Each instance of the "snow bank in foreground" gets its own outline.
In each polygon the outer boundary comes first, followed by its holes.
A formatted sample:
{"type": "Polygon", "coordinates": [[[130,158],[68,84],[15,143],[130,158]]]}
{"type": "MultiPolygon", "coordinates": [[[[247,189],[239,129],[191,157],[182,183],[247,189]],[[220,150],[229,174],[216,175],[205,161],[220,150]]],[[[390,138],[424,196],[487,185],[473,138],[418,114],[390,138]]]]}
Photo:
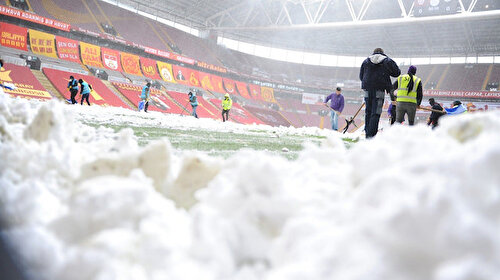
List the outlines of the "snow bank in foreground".
{"type": "MultiPolygon", "coordinates": [[[[11,240],[15,250],[34,279],[191,279],[230,280],[271,279],[275,280],[312,279],[497,279],[500,274],[500,150],[500,113],[494,112],[443,119],[440,129],[431,132],[427,127],[392,127],[371,140],[358,143],[348,151],[335,133],[320,146],[308,145],[295,162],[262,152],[242,151],[225,160],[189,155],[176,158],[166,139],[140,149],[130,130],[114,133],[109,129],[95,129],[75,123],[61,104],[28,102],[0,96],[0,211],[9,222],[2,234],[11,240]]],[[[109,108],[95,108],[88,113],[111,119],[115,118],[109,108]]]]}

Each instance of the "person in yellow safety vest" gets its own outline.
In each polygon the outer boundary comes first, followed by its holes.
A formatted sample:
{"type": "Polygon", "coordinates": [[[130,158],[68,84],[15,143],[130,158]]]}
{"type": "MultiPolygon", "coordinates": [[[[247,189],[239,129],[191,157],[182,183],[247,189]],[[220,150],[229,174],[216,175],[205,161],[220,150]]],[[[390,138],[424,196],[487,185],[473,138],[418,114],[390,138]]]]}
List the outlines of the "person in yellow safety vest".
{"type": "Polygon", "coordinates": [[[408,121],[409,125],[414,125],[415,118],[417,107],[418,109],[420,105],[423,97],[422,83],[419,77],[415,76],[417,69],[415,66],[411,65],[408,70],[407,74],[399,76],[394,84],[393,83],[394,90],[398,90],[395,97],[394,94],[391,94],[391,99],[397,102],[396,107],[396,120],[398,123],[402,123],[406,113],[408,116],[408,121]]]}
{"type": "Polygon", "coordinates": [[[224,123],[227,119],[228,121],[228,114],[232,106],[232,99],[230,98],[228,93],[226,93],[222,102],[222,118],[224,123]],[[225,114],[225,118],[224,116],[225,114]]]}

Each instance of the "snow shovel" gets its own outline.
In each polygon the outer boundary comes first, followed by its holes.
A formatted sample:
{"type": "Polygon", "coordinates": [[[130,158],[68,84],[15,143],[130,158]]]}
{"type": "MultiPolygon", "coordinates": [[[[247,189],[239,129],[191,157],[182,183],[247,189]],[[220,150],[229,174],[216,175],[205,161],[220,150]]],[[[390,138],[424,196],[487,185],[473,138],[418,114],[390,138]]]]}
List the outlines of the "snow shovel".
{"type": "Polygon", "coordinates": [[[139,101],[138,106],[138,110],[141,111],[144,109],[145,105],[145,101],[144,100],[140,100],[142,101],[139,101]]]}
{"type": "Polygon", "coordinates": [[[439,113],[446,114],[446,111],[444,111],[433,109],[423,107],[419,107],[418,109],[426,111],[429,111],[439,113]]]}
{"type": "Polygon", "coordinates": [[[343,130],[343,134],[345,134],[348,130],[350,125],[352,124],[357,127],[357,126],[354,121],[357,116],[361,110],[365,105],[365,103],[362,103],[362,104],[357,111],[354,116],[353,116],[349,119],[345,119],[346,121],[346,125],[343,130]]]}
{"type": "Polygon", "coordinates": [[[3,85],[0,81],[0,86],[4,88],[9,90],[13,90],[17,89],[15,85],[11,83],[3,83],[3,85]]]}

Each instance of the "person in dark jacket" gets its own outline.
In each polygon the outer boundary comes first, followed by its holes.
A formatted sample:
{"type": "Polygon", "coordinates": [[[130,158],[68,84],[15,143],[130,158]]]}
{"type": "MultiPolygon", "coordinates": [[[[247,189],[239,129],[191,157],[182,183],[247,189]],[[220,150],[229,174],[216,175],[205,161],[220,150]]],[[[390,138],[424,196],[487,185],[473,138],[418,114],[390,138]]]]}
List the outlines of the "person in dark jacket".
{"type": "Polygon", "coordinates": [[[365,102],[366,106],[365,113],[365,126],[366,138],[373,138],[377,133],[379,120],[381,115],[384,102],[385,92],[391,92],[392,89],[392,85],[390,77],[398,77],[401,73],[401,72],[397,64],[384,53],[383,49],[377,47],[368,58],[364,60],[361,66],[359,77],[362,82],[362,88],[365,92],[365,102]]]}
{"type": "Polygon", "coordinates": [[[78,92],[78,81],[72,76],[70,76],[70,79],[67,87],[70,92],[71,96],[70,95],[70,100],[71,104],[77,104],[76,98],[75,98],[78,92]]]}
{"type": "MultiPolygon", "coordinates": [[[[427,125],[432,125],[432,129],[433,129],[438,126],[438,122],[439,118],[445,113],[434,112],[434,110],[431,114],[427,123],[427,125]]],[[[435,99],[433,98],[428,99],[429,103],[432,107],[431,109],[441,111],[443,111],[443,109],[441,105],[439,103],[435,102],[435,99]]]]}
{"type": "Polygon", "coordinates": [[[393,125],[395,123],[396,119],[396,105],[395,101],[392,101],[389,106],[387,112],[390,119],[390,125],[393,125]]]}

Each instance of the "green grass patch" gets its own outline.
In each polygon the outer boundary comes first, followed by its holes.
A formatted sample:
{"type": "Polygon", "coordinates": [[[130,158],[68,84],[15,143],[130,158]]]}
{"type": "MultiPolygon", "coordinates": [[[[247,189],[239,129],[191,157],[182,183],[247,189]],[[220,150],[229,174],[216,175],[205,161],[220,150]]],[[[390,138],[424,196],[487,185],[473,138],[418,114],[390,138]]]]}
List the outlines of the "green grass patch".
{"type": "MultiPolygon", "coordinates": [[[[255,150],[266,151],[277,154],[291,160],[295,160],[302,149],[305,142],[310,142],[318,144],[327,137],[312,135],[297,135],[279,134],[261,130],[250,130],[245,133],[237,133],[233,132],[196,129],[192,130],[186,129],[146,126],[136,126],[129,124],[122,124],[118,125],[86,122],[87,125],[95,127],[101,126],[110,128],[117,132],[124,128],[131,128],[138,140],[139,145],[146,146],[149,142],[163,138],[167,138],[176,150],[190,150],[199,151],[212,156],[216,156],[227,158],[239,150],[247,148],[255,150]]],[[[358,141],[348,138],[343,138],[344,143],[349,147],[358,141]]]]}

